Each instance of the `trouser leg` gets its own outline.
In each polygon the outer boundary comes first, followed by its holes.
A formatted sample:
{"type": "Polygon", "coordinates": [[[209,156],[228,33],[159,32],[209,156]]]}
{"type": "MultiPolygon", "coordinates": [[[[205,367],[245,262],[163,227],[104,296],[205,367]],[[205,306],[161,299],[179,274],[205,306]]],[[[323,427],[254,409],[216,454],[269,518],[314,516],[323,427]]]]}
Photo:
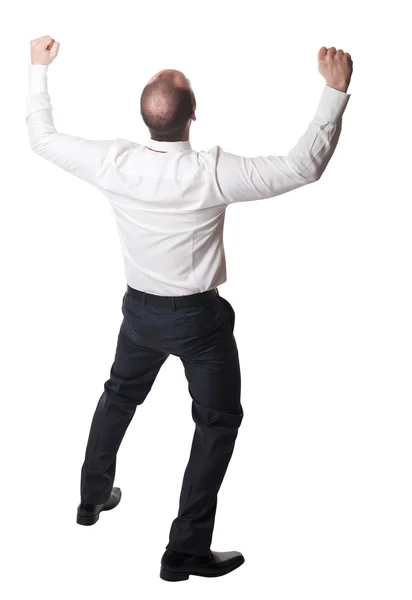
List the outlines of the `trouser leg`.
{"type": "Polygon", "coordinates": [[[114,480],[116,465],[116,455],[128,426],[133,418],[137,406],[143,402],[148,394],[162,365],[169,354],[137,345],[133,342],[123,321],[119,332],[115,357],[110,373],[110,378],[104,383],[104,390],[97,405],[92,421],[84,461],[81,472],[81,502],[89,504],[97,504],[104,503],[110,495],[114,480]]]}
{"type": "Polygon", "coordinates": [[[243,413],[240,400],[241,390],[241,380],[238,351],[233,333],[234,313],[219,333],[219,337],[213,336],[194,357],[181,356],[192,399],[192,414],[195,425],[195,429],[190,456],[184,475],[177,518],[172,523],[169,542],[166,548],[190,554],[205,555],[210,549],[217,505],[217,496],[231,458],[243,413]]]}

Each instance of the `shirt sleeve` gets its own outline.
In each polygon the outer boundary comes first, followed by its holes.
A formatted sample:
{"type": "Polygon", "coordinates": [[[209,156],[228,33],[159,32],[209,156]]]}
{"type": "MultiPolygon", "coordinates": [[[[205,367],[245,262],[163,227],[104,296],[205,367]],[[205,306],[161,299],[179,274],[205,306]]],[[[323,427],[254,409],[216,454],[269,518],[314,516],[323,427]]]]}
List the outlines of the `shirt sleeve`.
{"type": "Polygon", "coordinates": [[[296,145],[286,156],[274,155],[269,156],[243,157],[223,151],[219,146],[215,147],[215,170],[216,186],[219,190],[223,204],[272,198],[318,180],[323,173],[334,152],[341,132],[342,116],[351,95],[325,85],[315,115],[305,132],[296,145]]]}
{"type": "Polygon", "coordinates": [[[28,95],[26,100],[27,110],[27,117],[26,121],[30,145],[33,151],[59,167],[97,187],[106,165],[109,151],[113,144],[114,140],[90,140],[57,132],[54,123],[52,113],[53,109],[48,92],[47,79],[48,65],[29,65],[28,95]]]}

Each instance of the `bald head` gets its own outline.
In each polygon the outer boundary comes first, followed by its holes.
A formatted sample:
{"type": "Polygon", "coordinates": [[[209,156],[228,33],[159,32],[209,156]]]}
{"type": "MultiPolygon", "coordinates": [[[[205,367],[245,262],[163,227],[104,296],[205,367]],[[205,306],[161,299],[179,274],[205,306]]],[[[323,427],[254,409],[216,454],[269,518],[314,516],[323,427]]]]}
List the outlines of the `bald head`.
{"type": "Polygon", "coordinates": [[[141,115],[151,134],[152,139],[163,141],[177,141],[181,140],[196,107],[196,100],[190,82],[180,70],[165,69],[155,74],[149,81],[143,90],[141,97],[141,115]]]}

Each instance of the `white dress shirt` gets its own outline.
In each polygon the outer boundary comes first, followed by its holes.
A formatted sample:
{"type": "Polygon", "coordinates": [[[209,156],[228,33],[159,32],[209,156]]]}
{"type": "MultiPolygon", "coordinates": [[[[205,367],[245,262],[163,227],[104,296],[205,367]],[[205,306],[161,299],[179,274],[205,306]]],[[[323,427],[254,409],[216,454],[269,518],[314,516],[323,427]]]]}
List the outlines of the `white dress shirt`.
{"type": "Polygon", "coordinates": [[[108,198],[116,220],[123,252],[126,281],[133,288],[157,295],[178,296],[203,292],[226,282],[226,266],[223,239],[225,213],[227,206],[233,203],[271,198],[318,180],[326,167],[335,149],[340,133],[342,117],[350,95],[325,85],[314,117],[295,147],[285,156],[244,157],[229,153],[216,146],[207,151],[194,151],[189,141],[161,142],[148,139],[146,145],[123,139],[94,141],[57,132],[53,121],[51,104],[47,86],[47,65],[29,65],[29,87],[27,99],[27,125],[31,148],[44,158],[96,187],[108,198]]]}

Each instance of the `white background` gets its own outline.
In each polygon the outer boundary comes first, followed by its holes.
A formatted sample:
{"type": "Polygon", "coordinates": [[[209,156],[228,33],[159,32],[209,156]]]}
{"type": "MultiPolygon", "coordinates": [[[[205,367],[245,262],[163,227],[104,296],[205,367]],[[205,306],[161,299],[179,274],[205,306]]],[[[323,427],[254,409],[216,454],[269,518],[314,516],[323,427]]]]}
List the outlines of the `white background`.
{"type": "Polygon", "coordinates": [[[44,600],[166,598],[250,597],[285,600],[410,599],[412,595],[411,379],[412,339],[410,144],[410,54],[405,2],[332,2],[137,2],[43,1],[10,4],[2,18],[2,213],[1,226],[2,290],[1,333],[2,355],[2,545],[7,554],[1,584],[6,600],[40,597],[44,600]],[[245,415],[227,475],[220,492],[212,549],[243,551],[247,562],[238,570],[220,579],[191,578],[185,583],[169,584],[159,579],[159,566],[176,508],[193,432],[189,394],[180,361],[171,356],[163,367],[145,404],[138,408],[119,453],[116,483],[124,490],[121,505],[89,528],[76,525],[80,472],[91,418],[113,361],[125,284],[120,246],[108,200],[95,189],[30,152],[24,120],[30,39],[49,34],[61,43],[60,55],[49,70],[49,87],[58,131],[95,139],[123,137],[143,143],[149,137],[139,114],[140,92],[150,77],[161,68],[180,68],[190,79],[198,100],[197,121],[192,126],[191,144],[198,150],[218,145],[228,151],[249,156],[289,152],[313,116],[325,82],[317,71],[317,52],[322,45],[339,47],[353,54],[354,71],[340,144],[321,181],[281,197],[228,207],[225,236],[229,281],[219,289],[236,309],[236,334],[242,366],[242,401],[245,415]]]}

